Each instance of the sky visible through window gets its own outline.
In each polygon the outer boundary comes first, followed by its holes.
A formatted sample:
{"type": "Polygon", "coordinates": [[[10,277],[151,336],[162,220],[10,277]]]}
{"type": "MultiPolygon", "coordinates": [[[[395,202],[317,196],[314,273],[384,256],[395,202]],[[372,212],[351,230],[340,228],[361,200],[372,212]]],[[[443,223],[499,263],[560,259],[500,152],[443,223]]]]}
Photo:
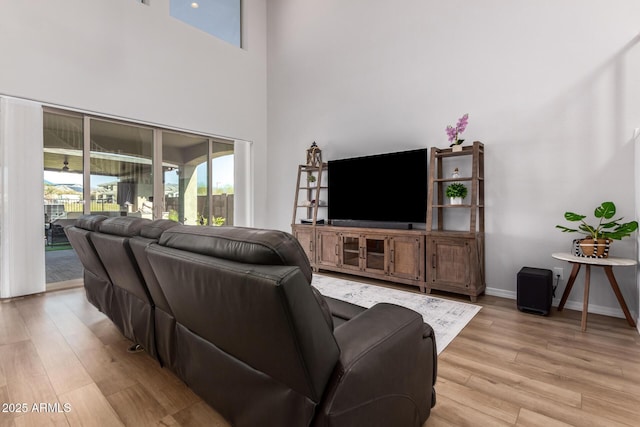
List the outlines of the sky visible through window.
{"type": "Polygon", "coordinates": [[[171,16],[232,44],[239,47],[241,46],[240,0],[170,0],[170,12],[171,16]]]}

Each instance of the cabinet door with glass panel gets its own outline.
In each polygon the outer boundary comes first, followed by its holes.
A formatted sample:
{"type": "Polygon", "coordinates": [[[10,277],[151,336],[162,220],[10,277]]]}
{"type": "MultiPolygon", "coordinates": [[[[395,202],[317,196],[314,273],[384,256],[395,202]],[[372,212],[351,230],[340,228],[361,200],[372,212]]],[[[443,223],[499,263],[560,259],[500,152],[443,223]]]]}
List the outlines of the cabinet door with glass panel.
{"type": "Polygon", "coordinates": [[[351,233],[340,233],[340,260],[341,268],[376,273],[387,273],[387,237],[383,235],[351,233]]]}
{"type": "Polygon", "coordinates": [[[382,273],[387,274],[388,256],[388,239],[386,236],[372,234],[374,235],[362,235],[361,240],[362,253],[361,266],[363,271],[375,273],[382,273]]]}
{"type": "Polygon", "coordinates": [[[342,268],[352,270],[361,271],[361,256],[362,252],[360,243],[361,235],[357,233],[347,233],[339,233],[340,242],[339,246],[340,256],[340,264],[342,268]]]}

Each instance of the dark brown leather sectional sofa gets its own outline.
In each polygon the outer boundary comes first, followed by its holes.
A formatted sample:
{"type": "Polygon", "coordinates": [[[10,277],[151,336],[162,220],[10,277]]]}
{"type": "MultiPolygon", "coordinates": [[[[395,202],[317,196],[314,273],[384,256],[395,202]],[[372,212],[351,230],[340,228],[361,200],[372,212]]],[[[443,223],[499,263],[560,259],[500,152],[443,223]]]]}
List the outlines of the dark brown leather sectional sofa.
{"type": "Polygon", "coordinates": [[[234,426],[422,426],[434,404],[437,360],[434,332],[418,313],[395,305],[380,304],[368,309],[322,296],[311,286],[312,270],[302,248],[290,234],[281,231],[236,227],[204,227],[179,225],[165,220],[154,221],[128,217],[109,218],[87,215],[65,230],[85,268],[84,278],[87,299],[110,318],[125,336],[141,346],[164,366],[175,373],[234,426]]]}

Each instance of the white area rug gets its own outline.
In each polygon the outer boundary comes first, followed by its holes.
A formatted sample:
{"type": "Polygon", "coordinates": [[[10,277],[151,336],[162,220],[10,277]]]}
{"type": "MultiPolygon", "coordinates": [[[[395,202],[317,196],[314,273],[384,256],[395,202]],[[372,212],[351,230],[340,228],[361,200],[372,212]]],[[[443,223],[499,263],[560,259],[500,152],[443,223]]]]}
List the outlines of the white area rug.
{"type": "Polygon", "coordinates": [[[368,308],[380,302],[390,303],[409,308],[421,314],[426,322],[434,329],[436,337],[437,353],[441,353],[466,325],[480,310],[481,306],[437,298],[431,296],[398,290],[331,277],[318,274],[314,274],[312,283],[323,295],[348,302],[368,308]]]}

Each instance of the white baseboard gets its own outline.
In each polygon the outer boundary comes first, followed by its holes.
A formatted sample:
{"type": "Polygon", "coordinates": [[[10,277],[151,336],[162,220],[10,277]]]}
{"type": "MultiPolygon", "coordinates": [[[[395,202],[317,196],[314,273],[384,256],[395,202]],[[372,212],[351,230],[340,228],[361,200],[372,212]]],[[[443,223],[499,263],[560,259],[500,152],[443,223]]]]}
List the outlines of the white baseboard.
{"type": "Polygon", "coordinates": [[[517,293],[513,291],[509,291],[501,289],[487,287],[485,290],[485,294],[487,295],[500,297],[508,299],[516,300],[517,298],[517,293]]]}
{"type": "MultiPolygon", "coordinates": [[[[588,312],[591,313],[620,318],[625,318],[623,311],[619,308],[613,308],[599,305],[589,304],[588,308],[588,312]]],[[[517,299],[517,293],[514,291],[509,291],[497,288],[493,288],[487,287],[485,291],[486,295],[495,296],[515,300],[517,299]]],[[[565,308],[578,311],[582,311],[583,306],[582,302],[566,301],[565,308]]],[[[551,306],[557,307],[560,301],[560,298],[554,298],[551,306]]],[[[639,333],[640,331],[640,325],[639,327],[639,333]]]]}

